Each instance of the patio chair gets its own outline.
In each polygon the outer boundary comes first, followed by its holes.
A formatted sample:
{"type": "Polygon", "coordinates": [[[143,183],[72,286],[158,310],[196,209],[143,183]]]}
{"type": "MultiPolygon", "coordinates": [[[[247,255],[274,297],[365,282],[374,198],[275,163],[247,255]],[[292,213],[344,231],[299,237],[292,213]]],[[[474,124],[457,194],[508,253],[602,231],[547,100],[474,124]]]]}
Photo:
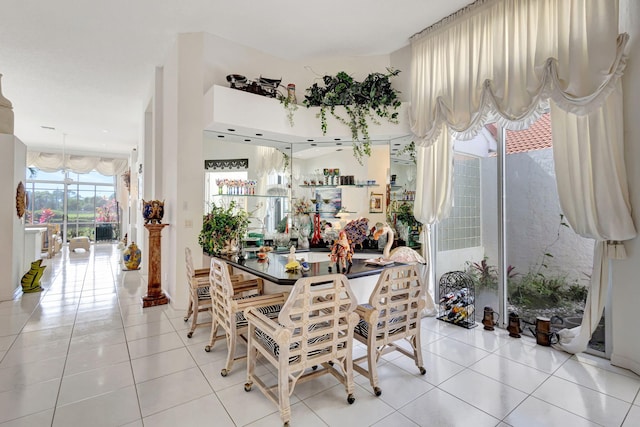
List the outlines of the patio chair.
{"type": "Polygon", "coordinates": [[[232,282],[226,262],[216,258],[212,258],[209,274],[209,280],[212,308],[212,322],[210,340],[209,344],[205,347],[205,351],[210,352],[216,341],[225,338],[227,342],[228,352],[225,367],[221,370],[221,374],[224,378],[229,374],[235,361],[245,358],[246,355],[235,356],[238,336],[246,341],[247,321],[244,315],[244,311],[248,306],[258,307],[259,311],[269,317],[277,317],[288,294],[284,293],[265,295],[261,294],[263,287],[263,280],[258,278],[232,282]],[[253,289],[259,293],[243,297],[239,294],[253,289]],[[224,330],[224,334],[217,335],[219,326],[224,330]]]}
{"type": "Polygon", "coordinates": [[[254,383],[273,402],[278,406],[282,420],[287,426],[291,419],[290,397],[296,384],[329,372],[345,386],[348,404],[355,402],[352,358],[353,330],[359,318],[354,312],[357,303],[346,276],[338,274],[324,276],[306,277],[297,280],[277,319],[270,319],[253,306],[244,313],[249,323],[248,340],[247,382],[244,390],[250,391],[254,383]],[[278,382],[275,386],[269,386],[255,374],[256,362],[260,356],[277,368],[278,382]]]}
{"type": "Polygon", "coordinates": [[[368,304],[359,305],[356,310],[361,319],[355,328],[355,339],[367,345],[367,354],[354,361],[354,369],[368,378],[376,396],[380,396],[382,391],[378,384],[377,363],[382,355],[395,350],[412,359],[418,368],[421,375],[426,373],[423,363],[420,341],[421,312],[425,305],[425,285],[416,265],[405,265],[386,269],[381,274],[375,288],[370,297],[368,304]],[[410,350],[397,344],[399,340],[405,340],[410,346],[410,350]],[[368,370],[358,364],[367,359],[368,370]]]}

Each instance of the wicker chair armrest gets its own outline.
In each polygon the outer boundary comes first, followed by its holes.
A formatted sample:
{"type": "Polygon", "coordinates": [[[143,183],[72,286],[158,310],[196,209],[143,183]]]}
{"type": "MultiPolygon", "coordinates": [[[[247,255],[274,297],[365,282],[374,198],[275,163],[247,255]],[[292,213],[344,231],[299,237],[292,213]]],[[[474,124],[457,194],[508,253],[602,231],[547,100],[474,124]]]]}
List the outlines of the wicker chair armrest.
{"type": "Polygon", "coordinates": [[[355,312],[361,319],[365,320],[368,324],[373,324],[377,323],[378,315],[378,310],[372,307],[366,307],[362,305],[358,305],[355,310],[355,312]]]}
{"type": "Polygon", "coordinates": [[[210,283],[208,275],[205,277],[200,277],[194,276],[190,281],[190,285],[192,289],[197,288],[202,288],[209,287],[210,283]]]}
{"type": "Polygon", "coordinates": [[[210,270],[209,268],[202,268],[198,269],[195,269],[194,272],[194,277],[207,277],[209,276],[210,270]]]}
{"type": "Polygon", "coordinates": [[[232,307],[235,312],[242,311],[247,309],[251,307],[257,307],[273,305],[280,304],[284,304],[288,296],[288,293],[280,293],[278,294],[274,294],[262,295],[244,299],[238,299],[232,301],[232,307]]]}
{"type": "Polygon", "coordinates": [[[230,275],[230,279],[232,283],[244,281],[248,280],[243,273],[239,273],[237,274],[230,275]]]}
{"type": "Polygon", "coordinates": [[[245,317],[250,325],[252,325],[264,332],[267,335],[273,338],[277,337],[280,333],[286,329],[275,321],[260,313],[258,309],[254,306],[250,306],[244,313],[245,317]]]}
{"type": "Polygon", "coordinates": [[[234,281],[232,279],[232,287],[233,285],[234,294],[237,294],[252,290],[260,290],[263,286],[263,279],[259,278],[253,278],[253,279],[234,281]]]}

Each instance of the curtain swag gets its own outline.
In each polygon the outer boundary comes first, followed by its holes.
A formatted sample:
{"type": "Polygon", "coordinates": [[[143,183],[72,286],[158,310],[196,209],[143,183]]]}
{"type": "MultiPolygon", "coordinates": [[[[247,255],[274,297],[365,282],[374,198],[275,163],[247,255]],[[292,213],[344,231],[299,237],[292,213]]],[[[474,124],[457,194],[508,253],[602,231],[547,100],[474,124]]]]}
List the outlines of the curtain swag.
{"type": "Polygon", "coordinates": [[[627,34],[617,34],[617,2],[591,2],[584,0],[532,0],[525,2],[513,0],[480,0],[412,37],[412,110],[410,116],[412,131],[418,138],[417,145],[428,146],[437,140],[446,125],[452,137],[461,140],[471,140],[488,121],[495,121],[506,129],[519,130],[529,127],[547,109],[549,99],[568,112],[582,116],[598,109],[613,90],[626,65],[625,48],[629,38],[627,34]]]}
{"type": "Polygon", "coordinates": [[[73,155],[66,155],[64,156],[60,153],[50,153],[27,151],[27,166],[34,167],[46,172],[53,172],[67,169],[78,174],[88,173],[95,169],[103,175],[108,176],[118,175],[123,173],[127,170],[128,164],[128,160],[119,158],[109,158],[73,155]]]}

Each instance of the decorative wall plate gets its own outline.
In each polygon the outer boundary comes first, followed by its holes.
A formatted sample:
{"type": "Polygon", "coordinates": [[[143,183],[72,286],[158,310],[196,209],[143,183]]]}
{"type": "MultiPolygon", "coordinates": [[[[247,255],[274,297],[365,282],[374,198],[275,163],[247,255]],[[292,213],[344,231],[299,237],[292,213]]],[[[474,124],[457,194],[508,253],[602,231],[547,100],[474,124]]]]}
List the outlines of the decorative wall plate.
{"type": "Polygon", "coordinates": [[[17,215],[20,219],[24,216],[26,208],[26,194],[24,185],[22,181],[20,181],[17,187],[16,194],[16,207],[17,215]]]}

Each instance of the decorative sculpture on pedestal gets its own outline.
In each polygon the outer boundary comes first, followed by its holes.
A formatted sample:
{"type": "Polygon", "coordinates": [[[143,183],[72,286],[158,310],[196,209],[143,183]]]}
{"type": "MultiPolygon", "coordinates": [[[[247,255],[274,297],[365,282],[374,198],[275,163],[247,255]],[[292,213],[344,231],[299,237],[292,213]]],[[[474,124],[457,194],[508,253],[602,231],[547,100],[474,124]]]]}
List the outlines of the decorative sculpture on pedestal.
{"type": "Polygon", "coordinates": [[[143,217],[145,220],[145,224],[160,224],[163,217],[164,211],[164,201],[154,200],[148,201],[142,200],[143,204],[143,217]]]}
{"type": "Polygon", "coordinates": [[[142,300],[143,304],[143,308],[160,305],[167,304],[169,300],[162,290],[161,281],[161,230],[169,224],[145,224],[145,228],[149,231],[148,250],[148,286],[147,295],[143,296],[142,300]]]}

